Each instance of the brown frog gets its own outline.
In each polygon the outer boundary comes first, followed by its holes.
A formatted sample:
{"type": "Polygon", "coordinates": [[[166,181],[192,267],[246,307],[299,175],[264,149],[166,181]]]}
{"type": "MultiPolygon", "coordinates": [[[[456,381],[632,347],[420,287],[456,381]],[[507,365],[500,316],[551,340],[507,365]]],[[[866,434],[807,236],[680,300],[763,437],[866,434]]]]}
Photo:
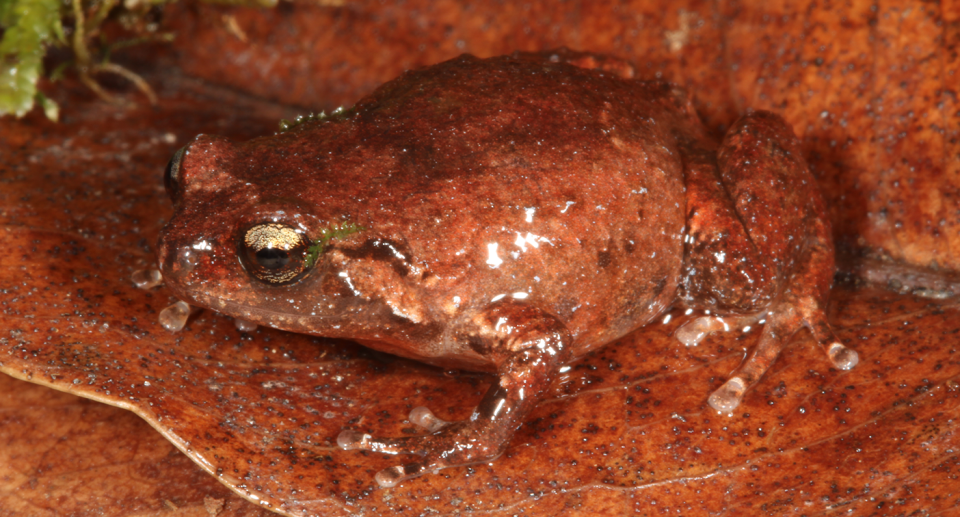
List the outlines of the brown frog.
{"type": "Polygon", "coordinates": [[[644,325],[675,304],[710,312],[682,327],[677,336],[689,345],[721,326],[762,324],[760,341],[708,402],[717,410],[730,411],[774,362],[791,335],[807,326],[837,368],[853,368],[858,356],[835,338],[823,313],[834,271],[834,253],[823,201],[790,128],[775,114],[759,111],[741,117],[718,143],[702,125],[683,90],[668,82],[634,80],[631,67],[614,59],[564,50],[480,59],[468,55],[408,73],[380,87],[349,110],[306,120],[279,134],[239,144],[202,134],[173,156],[165,180],[176,211],[159,239],[159,261],[168,287],[180,298],[239,318],[290,331],[355,340],[374,349],[445,367],[494,372],[498,377],[468,420],[447,423],[420,407],[409,418],[427,431],[423,436],[384,439],[345,429],[337,440],[342,448],[420,455],[417,461],[381,471],[376,478],[383,487],[442,468],[487,461],[497,457],[565,364],[644,325]]]}

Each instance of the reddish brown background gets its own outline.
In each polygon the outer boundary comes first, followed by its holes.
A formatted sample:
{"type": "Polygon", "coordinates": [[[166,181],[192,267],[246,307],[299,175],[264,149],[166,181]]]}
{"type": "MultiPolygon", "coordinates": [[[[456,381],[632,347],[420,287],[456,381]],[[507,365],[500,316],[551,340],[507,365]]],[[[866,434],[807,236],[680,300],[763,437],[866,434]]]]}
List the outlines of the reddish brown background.
{"type": "MultiPolygon", "coordinates": [[[[932,300],[843,285],[834,292],[831,316],[843,341],[861,351],[862,364],[850,373],[834,371],[804,333],[734,416],[717,415],[705,406],[705,397],[737,363],[753,336],[712,338],[699,348],[683,350],[669,334],[679,321],[643,330],[579,362],[495,465],[455,470],[382,491],[373,485],[372,474],[396,460],[335,450],[330,443],[347,420],[358,418],[377,433],[399,434],[408,409],[426,403],[446,417],[463,417],[489,381],[371,355],[356,347],[261,329],[245,338],[225,319],[205,312],[177,336],[156,325],[156,313],[170,302],[164,290],[138,291],[129,284],[129,273],[152,263],[152,241],[170,210],[159,178],[170,153],[199,131],[244,138],[273,131],[277,119],[305,110],[347,104],[403,70],[468,52],[484,55],[560,46],[613,53],[635,62],[642,76],[670,78],[689,87],[706,122],[719,132],[747,107],[776,108],[792,123],[829,198],[840,245],[852,259],[867,254],[958,271],[958,107],[955,93],[959,7],[948,3],[833,3],[789,4],[573,2],[525,4],[404,1],[287,4],[268,12],[184,3],[168,8],[164,23],[179,33],[174,51],[141,52],[131,61],[161,92],[159,107],[119,108],[102,103],[71,82],[43,87],[63,104],[63,123],[51,124],[35,113],[21,121],[0,120],[0,368],[8,374],[136,410],[186,450],[228,473],[220,478],[290,514],[367,512],[574,515],[584,514],[867,515],[950,514],[956,506],[960,363],[955,359],[960,324],[955,299],[932,300]],[[309,403],[334,417],[317,419],[290,401],[314,392],[343,398],[309,403]],[[218,400],[210,386],[234,381],[242,403],[218,400]],[[338,382],[317,392],[309,373],[342,375],[338,382]],[[319,422],[301,433],[289,420],[319,422]],[[229,437],[225,426],[239,423],[246,431],[229,437]]],[[[231,493],[134,414],[0,376],[0,515],[261,515],[265,511],[231,493]]]]}

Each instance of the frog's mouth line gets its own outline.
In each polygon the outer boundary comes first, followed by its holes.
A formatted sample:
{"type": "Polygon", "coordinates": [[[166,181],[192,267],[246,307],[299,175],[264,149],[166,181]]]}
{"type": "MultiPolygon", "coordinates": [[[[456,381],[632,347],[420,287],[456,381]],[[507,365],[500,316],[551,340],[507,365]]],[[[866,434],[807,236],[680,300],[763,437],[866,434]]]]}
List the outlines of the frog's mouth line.
{"type": "MultiPolygon", "coordinates": [[[[254,307],[235,301],[225,300],[208,295],[203,297],[186,298],[187,303],[238,319],[244,320],[265,326],[287,331],[336,338],[356,339],[358,322],[357,313],[350,305],[342,306],[336,311],[323,314],[293,314],[279,310],[258,306],[254,307]]],[[[363,310],[363,318],[376,318],[377,314],[368,314],[369,306],[363,310]]]]}
{"type": "Polygon", "coordinates": [[[226,301],[222,299],[213,297],[209,297],[201,302],[199,306],[218,312],[222,314],[252,321],[257,321],[258,317],[266,316],[271,322],[284,322],[298,320],[303,318],[327,320],[343,317],[339,315],[323,314],[299,315],[291,315],[290,313],[263,307],[255,307],[232,301],[226,301]]]}

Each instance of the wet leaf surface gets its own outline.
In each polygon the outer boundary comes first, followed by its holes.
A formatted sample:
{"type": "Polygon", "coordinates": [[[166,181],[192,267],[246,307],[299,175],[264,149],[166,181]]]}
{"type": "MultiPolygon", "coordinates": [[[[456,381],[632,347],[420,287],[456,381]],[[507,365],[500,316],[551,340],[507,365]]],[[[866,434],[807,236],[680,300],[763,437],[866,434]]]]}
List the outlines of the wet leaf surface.
{"type": "Polygon", "coordinates": [[[238,497],[200,469],[144,421],[133,413],[21,381],[0,373],[0,460],[3,470],[0,481],[0,514],[51,517],[71,515],[124,516],[162,513],[171,517],[252,517],[272,514],[238,497]]]}
{"type": "Polygon", "coordinates": [[[172,335],[157,324],[158,313],[173,301],[163,290],[141,291],[130,282],[132,272],[153,264],[152,243],[171,209],[162,188],[161,173],[172,152],[199,131],[242,138],[271,132],[290,110],[202,85],[172,73],[151,77],[163,92],[160,108],[121,109],[98,103],[73,90],[62,124],[54,125],[37,116],[0,123],[0,336],[0,370],[12,376],[134,411],[144,418],[0,376],[0,465],[9,465],[0,481],[0,515],[120,515],[179,512],[183,515],[260,515],[261,509],[216,485],[216,479],[244,496],[289,515],[466,513],[559,515],[672,513],[838,515],[948,514],[958,503],[960,368],[956,357],[960,328],[956,299],[934,300],[844,285],[834,290],[831,317],[843,342],[859,350],[862,363],[849,373],[834,370],[803,332],[734,415],[721,415],[705,406],[706,397],[738,363],[756,334],[708,338],[700,347],[685,348],[670,336],[684,318],[655,324],[577,361],[517,434],[507,452],[493,464],[447,470],[388,490],[377,488],[372,475],[397,459],[335,448],[335,437],[345,426],[390,436],[410,432],[406,414],[424,404],[446,419],[464,418],[479,400],[491,378],[463,372],[452,373],[374,353],[352,344],[262,329],[239,333],[230,319],[205,311],[193,317],[184,331],[172,335]]]}

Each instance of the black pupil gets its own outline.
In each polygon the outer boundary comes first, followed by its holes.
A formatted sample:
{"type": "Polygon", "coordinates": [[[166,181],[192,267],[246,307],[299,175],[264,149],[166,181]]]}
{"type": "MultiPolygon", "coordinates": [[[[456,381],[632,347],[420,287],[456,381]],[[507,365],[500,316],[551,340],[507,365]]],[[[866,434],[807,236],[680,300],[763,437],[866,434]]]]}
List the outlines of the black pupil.
{"type": "Polygon", "coordinates": [[[264,268],[273,270],[282,268],[290,262],[290,256],[287,251],[277,248],[264,248],[256,252],[256,260],[259,265],[264,268]]]}

